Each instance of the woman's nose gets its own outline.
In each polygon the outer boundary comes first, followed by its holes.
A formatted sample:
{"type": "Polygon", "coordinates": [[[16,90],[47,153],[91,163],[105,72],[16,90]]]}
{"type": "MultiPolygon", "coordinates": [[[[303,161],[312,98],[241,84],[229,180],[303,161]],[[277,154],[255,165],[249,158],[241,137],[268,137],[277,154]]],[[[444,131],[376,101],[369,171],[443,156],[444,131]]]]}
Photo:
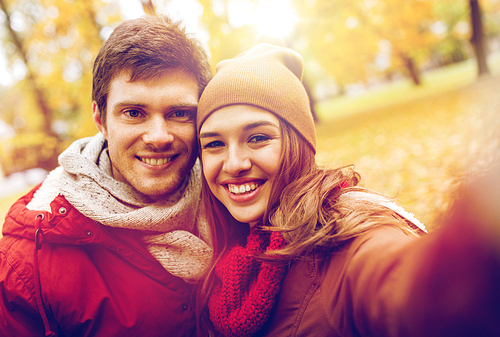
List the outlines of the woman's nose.
{"type": "Polygon", "coordinates": [[[235,146],[231,147],[231,145],[228,150],[226,158],[223,165],[223,170],[227,173],[232,176],[237,176],[241,174],[241,173],[250,169],[252,165],[251,161],[245,150],[235,146]]]}

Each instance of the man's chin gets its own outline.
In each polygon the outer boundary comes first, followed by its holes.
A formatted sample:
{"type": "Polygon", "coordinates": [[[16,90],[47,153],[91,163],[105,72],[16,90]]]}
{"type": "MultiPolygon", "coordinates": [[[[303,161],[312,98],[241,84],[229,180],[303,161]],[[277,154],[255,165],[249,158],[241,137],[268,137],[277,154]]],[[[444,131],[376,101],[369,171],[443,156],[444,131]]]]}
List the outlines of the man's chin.
{"type": "Polygon", "coordinates": [[[154,202],[164,199],[175,193],[179,189],[190,172],[190,169],[179,169],[175,171],[166,172],[162,175],[154,176],[150,176],[146,173],[140,171],[136,171],[134,175],[128,180],[129,184],[133,186],[136,191],[150,199],[154,202]]]}
{"type": "Polygon", "coordinates": [[[144,185],[136,187],[134,187],[137,191],[148,198],[153,202],[155,202],[167,198],[171,195],[175,193],[181,186],[183,180],[179,179],[174,180],[176,181],[170,181],[169,184],[163,184],[163,187],[159,184],[153,184],[150,186],[145,187],[144,185]]]}

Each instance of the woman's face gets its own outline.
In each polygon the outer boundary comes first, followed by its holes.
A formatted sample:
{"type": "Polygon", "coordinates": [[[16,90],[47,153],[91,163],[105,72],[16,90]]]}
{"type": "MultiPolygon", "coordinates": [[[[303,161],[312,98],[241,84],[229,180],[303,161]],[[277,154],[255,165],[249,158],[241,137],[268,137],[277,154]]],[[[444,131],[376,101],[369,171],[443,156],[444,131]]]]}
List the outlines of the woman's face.
{"type": "Polygon", "coordinates": [[[241,222],[252,224],[258,221],[262,218],[267,206],[272,186],[271,182],[279,167],[281,151],[281,136],[279,120],[276,116],[260,108],[248,105],[232,105],[217,110],[208,117],[200,129],[201,152],[204,174],[211,191],[218,200],[222,202],[235,219],[241,222]]]}

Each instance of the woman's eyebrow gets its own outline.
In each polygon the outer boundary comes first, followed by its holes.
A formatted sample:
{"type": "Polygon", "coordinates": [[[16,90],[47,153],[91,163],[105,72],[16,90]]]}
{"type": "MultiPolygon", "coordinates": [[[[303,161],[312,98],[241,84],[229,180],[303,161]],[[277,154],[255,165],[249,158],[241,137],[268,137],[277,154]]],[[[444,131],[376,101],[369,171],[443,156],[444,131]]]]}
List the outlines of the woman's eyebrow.
{"type": "MultiPolygon", "coordinates": [[[[278,128],[276,124],[269,121],[258,121],[248,124],[243,127],[243,131],[247,131],[256,127],[269,125],[278,128]]],[[[200,133],[199,138],[216,137],[221,135],[217,132],[204,132],[200,133]]]]}
{"type": "Polygon", "coordinates": [[[264,126],[269,125],[278,128],[278,127],[275,123],[268,121],[258,121],[251,123],[244,126],[243,129],[245,131],[261,126],[264,126]]]}
{"type": "Polygon", "coordinates": [[[202,132],[201,134],[200,132],[199,138],[215,137],[220,136],[220,134],[216,132],[202,132]]]}

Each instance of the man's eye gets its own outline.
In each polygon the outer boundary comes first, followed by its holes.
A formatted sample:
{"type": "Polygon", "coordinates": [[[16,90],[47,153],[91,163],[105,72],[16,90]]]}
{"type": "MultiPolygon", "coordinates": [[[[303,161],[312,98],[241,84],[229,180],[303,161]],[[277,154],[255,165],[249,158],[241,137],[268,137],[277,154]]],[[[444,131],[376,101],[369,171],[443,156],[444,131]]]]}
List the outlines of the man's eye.
{"type": "Polygon", "coordinates": [[[141,113],[139,112],[141,111],[135,110],[127,110],[129,111],[125,111],[125,114],[129,116],[130,117],[134,118],[139,117],[141,113]]]}
{"type": "Polygon", "coordinates": [[[203,149],[216,148],[224,146],[224,143],[221,141],[212,141],[202,146],[203,149]]]}
{"type": "Polygon", "coordinates": [[[182,110],[177,110],[179,111],[176,111],[171,115],[175,118],[182,119],[190,119],[192,117],[192,113],[190,111],[182,110]]]}

